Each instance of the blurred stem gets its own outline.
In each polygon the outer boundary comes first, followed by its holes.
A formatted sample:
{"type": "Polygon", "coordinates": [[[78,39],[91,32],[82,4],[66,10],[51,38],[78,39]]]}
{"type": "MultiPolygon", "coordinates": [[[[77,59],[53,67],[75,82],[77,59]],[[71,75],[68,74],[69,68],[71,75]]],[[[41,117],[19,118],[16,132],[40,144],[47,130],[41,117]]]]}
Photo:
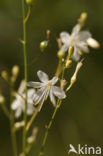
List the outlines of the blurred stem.
{"type": "Polygon", "coordinates": [[[62,103],[62,100],[58,99],[58,101],[55,109],[51,118],[50,122],[49,123],[46,127],[46,129],[42,143],[41,148],[39,155],[39,156],[43,156],[44,154],[44,150],[47,139],[49,132],[50,129],[54,120],[56,114],[62,103]]]}
{"type": "Polygon", "coordinates": [[[57,68],[55,75],[57,77],[59,77],[60,74],[62,69],[62,60],[63,59],[59,58],[59,62],[57,68]]]}
{"type": "Polygon", "coordinates": [[[10,119],[10,114],[4,102],[1,106],[2,109],[5,115],[10,119]]]}
{"type": "MultiPolygon", "coordinates": [[[[10,113],[10,120],[11,134],[12,144],[14,156],[17,156],[17,149],[16,136],[14,126],[14,114],[11,108],[10,113]]],[[[12,95],[13,89],[11,86],[10,91],[10,104],[12,104],[12,95]]],[[[10,107],[11,107],[11,106],[10,105],[10,107]]]]}
{"type": "MultiPolygon", "coordinates": [[[[24,75],[25,81],[27,84],[27,57],[26,46],[27,42],[26,37],[26,30],[25,15],[25,0],[22,0],[22,7],[23,21],[23,46],[24,60],[24,75]]],[[[25,101],[25,107],[24,118],[25,126],[24,124],[23,135],[23,152],[24,156],[26,156],[26,150],[25,152],[26,142],[26,130],[27,116],[27,86],[26,84],[25,93],[25,98],[26,96],[25,101]]]]}

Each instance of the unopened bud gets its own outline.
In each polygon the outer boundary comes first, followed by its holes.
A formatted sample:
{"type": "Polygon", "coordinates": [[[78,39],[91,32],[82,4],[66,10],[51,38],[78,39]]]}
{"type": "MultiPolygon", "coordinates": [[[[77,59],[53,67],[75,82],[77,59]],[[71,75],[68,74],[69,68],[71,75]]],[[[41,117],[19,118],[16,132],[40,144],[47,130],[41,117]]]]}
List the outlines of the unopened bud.
{"type": "Polygon", "coordinates": [[[87,40],[87,44],[91,47],[96,49],[100,48],[100,46],[99,42],[92,38],[90,38],[87,40]]]}
{"type": "Polygon", "coordinates": [[[65,53],[60,50],[61,51],[58,51],[57,55],[59,58],[63,58],[65,54],[65,53]]]}
{"type": "Polygon", "coordinates": [[[47,40],[51,39],[50,38],[51,31],[49,30],[46,31],[47,36],[47,40]]]}
{"type": "Polygon", "coordinates": [[[22,122],[16,122],[14,125],[15,129],[17,130],[23,127],[24,127],[24,121],[20,121],[22,122]]]}
{"type": "Polygon", "coordinates": [[[70,59],[74,52],[74,46],[70,46],[68,52],[68,59],[70,59]]]}
{"type": "Polygon", "coordinates": [[[13,65],[12,71],[12,75],[16,77],[17,77],[19,73],[19,66],[15,65],[14,67],[13,65]]]}
{"type": "Polygon", "coordinates": [[[62,48],[62,41],[59,37],[57,40],[59,50],[60,49],[62,48]]]}
{"type": "Polygon", "coordinates": [[[72,60],[67,60],[66,63],[66,68],[70,68],[72,64],[72,60]]]}
{"type": "Polygon", "coordinates": [[[83,65],[82,61],[80,62],[78,62],[76,68],[76,69],[71,79],[71,83],[74,83],[75,82],[77,78],[77,74],[82,66],[83,65]]]}
{"type": "Polygon", "coordinates": [[[78,22],[80,25],[84,25],[85,21],[86,21],[87,17],[88,16],[86,12],[83,12],[78,20],[78,22]]]}
{"type": "Polygon", "coordinates": [[[4,104],[5,103],[5,99],[4,96],[0,95],[0,104],[4,104]]]}
{"type": "Polygon", "coordinates": [[[48,41],[42,41],[40,44],[40,48],[43,53],[44,51],[47,47],[48,45],[48,41]]]}
{"type": "Polygon", "coordinates": [[[26,0],[27,5],[33,6],[35,1],[36,0],[26,0]]]}
{"type": "Polygon", "coordinates": [[[67,83],[68,82],[64,79],[62,80],[61,81],[61,88],[64,89],[67,83]]]}
{"type": "Polygon", "coordinates": [[[9,77],[7,71],[2,71],[1,74],[1,76],[4,80],[8,81],[9,77]]]}

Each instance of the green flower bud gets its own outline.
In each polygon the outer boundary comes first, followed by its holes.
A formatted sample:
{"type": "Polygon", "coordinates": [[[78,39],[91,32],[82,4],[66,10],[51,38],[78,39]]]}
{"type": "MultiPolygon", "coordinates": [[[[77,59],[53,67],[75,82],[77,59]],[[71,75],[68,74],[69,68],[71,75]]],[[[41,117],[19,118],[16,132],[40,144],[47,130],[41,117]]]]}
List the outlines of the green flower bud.
{"type": "Polygon", "coordinates": [[[1,76],[4,80],[8,81],[9,77],[7,71],[6,72],[5,70],[1,72],[1,76]]]}
{"type": "Polygon", "coordinates": [[[59,58],[63,58],[65,54],[64,52],[60,51],[58,51],[57,55],[59,58]]]}
{"type": "Polygon", "coordinates": [[[17,77],[19,73],[19,66],[15,65],[14,67],[13,65],[12,71],[12,75],[16,77],[17,77]]]}
{"type": "Polygon", "coordinates": [[[34,5],[35,0],[26,0],[27,5],[31,5],[30,6],[34,5]]]}
{"type": "Polygon", "coordinates": [[[42,41],[40,44],[40,48],[43,53],[44,51],[47,47],[48,45],[48,41],[42,41]]]}

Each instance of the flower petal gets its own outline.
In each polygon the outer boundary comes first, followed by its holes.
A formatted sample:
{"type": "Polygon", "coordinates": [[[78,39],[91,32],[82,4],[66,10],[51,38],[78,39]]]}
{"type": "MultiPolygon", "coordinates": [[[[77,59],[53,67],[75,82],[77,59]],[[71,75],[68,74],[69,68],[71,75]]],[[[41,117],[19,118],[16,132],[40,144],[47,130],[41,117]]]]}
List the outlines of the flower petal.
{"type": "Polygon", "coordinates": [[[37,88],[41,88],[43,85],[43,83],[37,82],[30,82],[32,81],[28,82],[28,84],[26,84],[30,87],[37,88]]]}
{"type": "Polygon", "coordinates": [[[56,84],[58,80],[58,77],[54,76],[56,77],[54,77],[48,82],[52,83],[52,85],[56,84]]]}
{"type": "Polygon", "coordinates": [[[49,79],[48,75],[42,71],[38,71],[37,73],[38,77],[39,78],[41,82],[47,82],[49,79]]]}
{"type": "Polygon", "coordinates": [[[81,31],[80,33],[79,31],[79,36],[81,41],[88,41],[86,40],[92,36],[90,32],[88,31],[81,31]]]}
{"type": "Polygon", "coordinates": [[[22,112],[21,108],[19,107],[15,112],[15,117],[18,118],[19,118],[22,112]]]}
{"type": "Polygon", "coordinates": [[[71,58],[75,61],[78,61],[80,58],[80,51],[75,45],[74,50],[74,52],[71,58]]]}
{"type": "Polygon", "coordinates": [[[80,51],[88,53],[89,51],[89,49],[86,43],[81,41],[82,42],[78,42],[77,46],[80,51]]]}
{"type": "Polygon", "coordinates": [[[70,36],[67,32],[64,32],[60,33],[60,38],[64,44],[68,42],[70,37],[70,36]]]}
{"type": "Polygon", "coordinates": [[[55,97],[54,98],[52,87],[50,90],[49,96],[50,94],[50,99],[52,103],[54,106],[55,107],[56,106],[56,102],[55,97]]]}
{"type": "Polygon", "coordinates": [[[78,25],[74,26],[74,28],[73,28],[71,36],[73,37],[77,36],[81,28],[80,24],[76,24],[78,25]]]}
{"type": "Polygon", "coordinates": [[[65,93],[60,87],[52,86],[52,90],[54,95],[58,97],[59,99],[63,99],[66,98],[66,94],[65,93]]]}
{"type": "Polygon", "coordinates": [[[65,44],[61,47],[60,51],[64,52],[64,53],[69,49],[70,43],[68,41],[68,44],[65,44]]]}

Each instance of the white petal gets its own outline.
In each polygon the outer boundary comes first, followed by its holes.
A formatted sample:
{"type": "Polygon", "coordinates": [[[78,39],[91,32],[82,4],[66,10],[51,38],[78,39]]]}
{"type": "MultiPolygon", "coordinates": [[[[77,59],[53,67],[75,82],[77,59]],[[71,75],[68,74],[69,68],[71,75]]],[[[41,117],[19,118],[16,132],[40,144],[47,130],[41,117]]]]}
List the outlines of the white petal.
{"type": "Polygon", "coordinates": [[[28,104],[27,113],[28,115],[32,115],[35,110],[33,106],[33,104],[29,103],[28,104]]]}
{"type": "Polygon", "coordinates": [[[45,73],[41,71],[39,71],[37,72],[38,78],[39,78],[41,82],[47,82],[49,79],[48,75],[45,73]]]}
{"type": "Polygon", "coordinates": [[[60,32],[60,38],[64,44],[68,42],[69,40],[70,35],[66,32],[62,32],[61,34],[60,32]]]}
{"type": "Polygon", "coordinates": [[[87,41],[87,43],[90,47],[95,48],[99,48],[100,46],[99,42],[92,38],[89,38],[87,41]]]}
{"type": "Polygon", "coordinates": [[[66,94],[65,93],[60,87],[52,86],[52,90],[54,95],[58,97],[59,99],[63,99],[66,98],[66,94]]]}
{"type": "Polygon", "coordinates": [[[80,33],[79,31],[79,36],[81,41],[87,41],[87,39],[91,37],[91,33],[88,31],[81,31],[80,33]]]}
{"type": "Polygon", "coordinates": [[[16,100],[12,103],[11,108],[12,110],[16,110],[18,106],[18,102],[20,101],[16,100]]]}
{"type": "Polygon", "coordinates": [[[74,52],[71,58],[75,61],[78,61],[80,58],[80,53],[79,55],[80,51],[75,45],[74,50],[74,52]]]}
{"type": "Polygon", "coordinates": [[[41,88],[43,85],[43,83],[37,82],[28,82],[28,86],[30,87],[37,88],[41,88]]]}
{"type": "Polygon", "coordinates": [[[15,112],[15,117],[18,118],[19,118],[22,112],[21,108],[18,108],[15,112]]]}
{"type": "Polygon", "coordinates": [[[50,94],[50,99],[53,105],[56,106],[56,102],[55,98],[53,94],[52,88],[51,87],[50,94]]]}
{"type": "Polygon", "coordinates": [[[48,82],[52,83],[52,85],[56,84],[58,80],[58,77],[54,77],[48,82]]]}
{"type": "Polygon", "coordinates": [[[82,27],[78,24],[73,28],[71,36],[73,37],[77,36],[81,28],[82,27]]]}
{"type": "Polygon", "coordinates": [[[70,45],[68,41],[68,44],[64,44],[61,48],[60,51],[65,52],[68,50],[70,45]]]}
{"type": "Polygon", "coordinates": [[[28,98],[32,98],[33,96],[36,92],[36,90],[34,89],[28,89],[28,98]]]}
{"type": "Polygon", "coordinates": [[[77,47],[78,45],[78,48],[80,51],[88,53],[89,51],[89,49],[86,43],[81,41],[82,42],[78,42],[77,47]]]}

